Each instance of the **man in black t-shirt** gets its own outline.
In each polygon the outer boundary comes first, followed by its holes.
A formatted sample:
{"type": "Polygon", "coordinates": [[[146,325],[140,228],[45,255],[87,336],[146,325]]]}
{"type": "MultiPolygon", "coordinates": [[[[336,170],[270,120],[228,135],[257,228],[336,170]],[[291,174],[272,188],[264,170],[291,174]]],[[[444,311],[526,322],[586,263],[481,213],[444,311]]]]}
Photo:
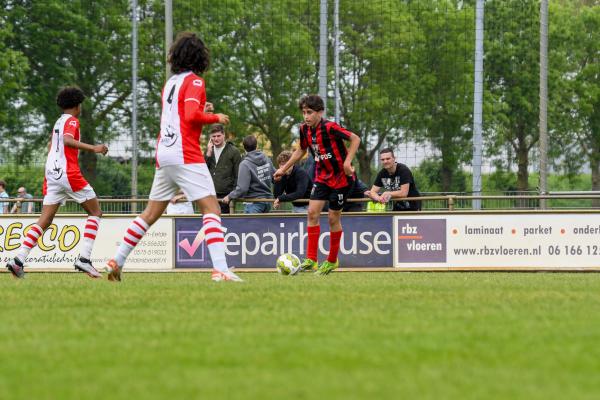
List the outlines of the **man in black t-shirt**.
{"type": "Polygon", "coordinates": [[[371,197],[374,201],[378,201],[384,203],[394,200],[393,211],[417,211],[421,209],[421,201],[411,201],[397,200],[409,197],[420,197],[420,194],[415,184],[414,179],[410,170],[406,165],[396,162],[392,148],[385,148],[380,151],[380,158],[383,168],[378,174],[371,189],[371,197]],[[379,193],[383,188],[383,193],[379,193]]]}

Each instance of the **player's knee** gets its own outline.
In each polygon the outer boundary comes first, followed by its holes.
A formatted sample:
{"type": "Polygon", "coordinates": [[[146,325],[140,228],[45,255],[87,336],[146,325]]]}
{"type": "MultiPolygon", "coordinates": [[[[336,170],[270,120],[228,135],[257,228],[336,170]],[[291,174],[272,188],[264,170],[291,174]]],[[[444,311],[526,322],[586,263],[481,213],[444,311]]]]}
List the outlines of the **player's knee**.
{"type": "Polygon", "coordinates": [[[309,208],[307,215],[309,221],[314,222],[319,220],[320,212],[316,210],[312,209],[309,208]]]}
{"type": "Polygon", "coordinates": [[[100,218],[104,215],[103,214],[101,210],[96,210],[98,211],[94,211],[89,214],[91,216],[100,218]]]}

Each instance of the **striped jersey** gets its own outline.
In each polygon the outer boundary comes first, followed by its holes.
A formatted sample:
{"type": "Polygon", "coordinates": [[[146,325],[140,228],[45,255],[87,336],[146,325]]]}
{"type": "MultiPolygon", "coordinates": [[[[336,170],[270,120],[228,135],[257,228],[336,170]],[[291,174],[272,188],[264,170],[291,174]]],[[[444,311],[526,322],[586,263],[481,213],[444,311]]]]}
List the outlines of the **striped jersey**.
{"type": "Polygon", "coordinates": [[[315,160],[315,183],[320,182],[334,189],[342,188],[352,184],[353,177],[346,175],[343,168],[343,164],[347,155],[347,150],[343,140],[350,140],[352,133],[334,122],[322,119],[314,129],[305,123],[301,124],[300,129],[300,144],[302,149],[309,149],[315,160]]]}
{"type": "Polygon", "coordinates": [[[196,163],[205,163],[200,144],[200,136],[202,131],[203,123],[211,123],[218,122],[218,116],[203,113],[206,102],[206,96],[204,80],[191,71],[173,75],[165,84],[162,94],[162,108],[160,130],[156,150],[156,167],[196,163]],[[186,118],[186,107],[189,112],[193,106],[193,111],[202,116],[201,120],[186,118]]]}
{"type": "Polygon", "coordinates": [[[55,186],[69,189],[74,192],[79,191],[88,185],[80,170],[78,161],[79,149],[70,147],[64,145],[64,136],[70,136],[79,141],[80,139],[80,126],[77,118],[69,114],[63,114],[57,121],[54,126],[52,132],[52,140],[45,167],[45,177],[43,187],[43,194],[46,195],[48,187],[55,186]]]}

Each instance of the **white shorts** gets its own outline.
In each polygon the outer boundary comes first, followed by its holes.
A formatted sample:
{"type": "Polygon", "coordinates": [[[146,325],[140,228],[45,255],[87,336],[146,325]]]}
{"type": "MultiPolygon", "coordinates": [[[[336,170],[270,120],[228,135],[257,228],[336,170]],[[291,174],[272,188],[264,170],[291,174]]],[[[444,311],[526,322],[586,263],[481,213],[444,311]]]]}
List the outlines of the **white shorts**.
{"type": "Polygon", "coordinates": [[[177,194],[181,188],[189,202],[204,198],[211,195],[216,196],[214,185],[206,163],[197,163],[195,164],[171,165],[161,167],[156,169],[149,199],[155,201],[168,201],[177,194]]]}
{"type": "Polygon", "coordinates": [[[92,187],[89,184],[82,189],[76,192],[74,192],[69,188],[57,185],[48,185],[46,190],[46,194],[43,199],[43,205],[64,204],[67,198],[71,198],[80,204],[88,200],[93,199],[97,197],[92,187]]]}

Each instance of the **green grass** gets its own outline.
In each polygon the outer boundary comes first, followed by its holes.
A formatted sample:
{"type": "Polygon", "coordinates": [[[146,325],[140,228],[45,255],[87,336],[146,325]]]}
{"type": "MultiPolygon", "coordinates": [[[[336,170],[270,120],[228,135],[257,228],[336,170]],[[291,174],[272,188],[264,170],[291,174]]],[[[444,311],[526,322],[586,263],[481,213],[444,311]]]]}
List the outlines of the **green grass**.
{"type": "Polygon", "coordinates": [[[591,399],[600,397],[600,274],[458,273],[336,273],[326,277],[313,276],[283,277],[273,274],[240,274],[248,281],[243,284],[213,284],[207,274],[125,274],[122,284],[91,280],[82,274],[31,274],[23,281],[16,281],[7,274],[0,274],[0,399],[18,399],[372,399],[591,399]]]}

